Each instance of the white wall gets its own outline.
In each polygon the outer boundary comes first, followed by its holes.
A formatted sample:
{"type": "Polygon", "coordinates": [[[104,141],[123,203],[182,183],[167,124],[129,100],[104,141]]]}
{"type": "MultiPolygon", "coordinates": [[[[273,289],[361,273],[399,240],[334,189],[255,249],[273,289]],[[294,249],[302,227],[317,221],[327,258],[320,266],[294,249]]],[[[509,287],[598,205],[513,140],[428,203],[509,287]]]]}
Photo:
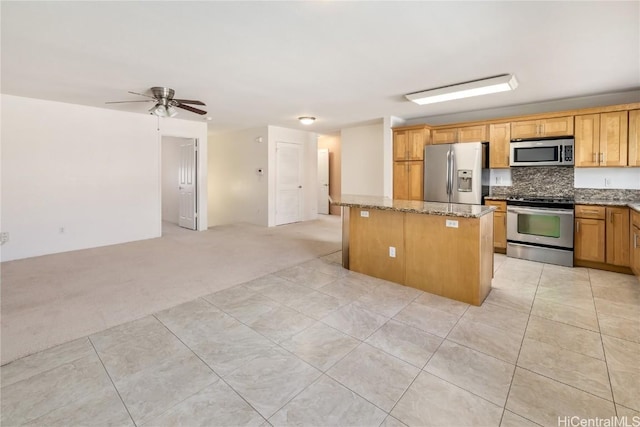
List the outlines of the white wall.
{"type": "Polygon", "coordinates": [[[341,129],[342,166],[341,164],[342,194],[350,194],[380,196],[385,196],[385,188],[390,186],[389,176],[385,180],[385,163],[384,124],[382,118],[379,123],[368,125],[341,129]]]}
{"type": "Polygon", "coordinates": [[[640,190],[640,168],[576,168],[574,172],[574,188],[580,188],[616,189],[631,189],[640,190]],[[609,186],[605,185],[605,179],[609,180],[609,186]]]}
{"type": "Polygon", "coordinates": [[[209,141],[209,219],[210,226],[241,222],[245,222],[264,226],[268,226],[268,128],[264,126],[230,133],[211,135],[209,141]],[[260,176],[256,171],[261,167],[264,171],[264,175],[260,176]],[[262,142],[258,142],[257,138],[262,138],[262,142]]]}
{"type": "Polygon", "coordinates": [[[162,149],[161,153],[162,163],[161,169],[162,177],[162,191],[161,195],[162,201],[162,220],[172,223],[178,224],[179,214],[179,178],[180,156],[180,143],[187,140],[183,138],[171,137],[162,137],[162,149]]]}
{"type": "Polygon", "coordinates": [[[269,152],[268,157],[268,179],[269,183],[268,188],[268,225],[272,226],[276,225],[276,215],[275,211],[276,205],[276,146],[277,142],[286,142],[300,144],[303,148],[304,167],[303,172],[303,211],[301,216],[303,221],[317,219],[317,134],[310,132],[274,126],[268,126],[268,133],[269,152]]]}
{"type": "MultiPolygon", "coordinates": [[[[2,230],[10,233],[10,242],[2,247],[2,261],[158,237],[161,231],[160,162],[160,135],[199,137],[206,143],[206,124],[173,119],[162,119],[158,130],[158,120],[153,116],[6,95],[2,95],[1,166],[2,198],[1,202],[2,230]]],[[[202,173],[206,180],[206,169],[202,173]]],[[[206,227],[206,217],[202,223],[206,227]]]]}

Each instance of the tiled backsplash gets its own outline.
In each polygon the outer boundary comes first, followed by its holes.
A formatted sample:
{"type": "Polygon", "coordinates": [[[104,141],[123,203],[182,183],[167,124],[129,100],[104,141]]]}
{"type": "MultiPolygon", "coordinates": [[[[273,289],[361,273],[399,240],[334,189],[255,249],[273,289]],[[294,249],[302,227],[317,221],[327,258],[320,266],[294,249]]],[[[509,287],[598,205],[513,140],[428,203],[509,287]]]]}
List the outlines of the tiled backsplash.
{"type": "Polygon", "coordinates": [[[554,197],[573,198],[574,194],[574,169],[570,167],[520,167],[516,168],[511,168],[511,176],[512,186],[491,187],[491,195],[519,196],[542,197],[554,197]]]}
{"type": "Polygon", "coordinates": [[[574,168],[570,167],[519,167],[510,169],[511,181],[511,186],[492,186],[490,192],[491,196],[517,196],[574,198],[578,200],[605,200],[640,201],[640,190],[634,189],[608,189],[586,188],[574,188],[574,168]]]}

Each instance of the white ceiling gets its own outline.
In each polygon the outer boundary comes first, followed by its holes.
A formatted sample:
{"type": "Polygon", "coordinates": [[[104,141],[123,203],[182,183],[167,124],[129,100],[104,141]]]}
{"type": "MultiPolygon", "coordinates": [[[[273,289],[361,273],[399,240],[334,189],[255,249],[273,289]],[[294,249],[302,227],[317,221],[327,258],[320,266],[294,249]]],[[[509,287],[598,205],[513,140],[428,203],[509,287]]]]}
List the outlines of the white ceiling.
{"type": "MultiPolygon", "coordinates": [[[[214,132],[268,125],[302,128],[295,119],[303,114],[317,116],[317,122],[306,130],[327,132],[386,116],[409,118],[434,116],[587,95],[623,91],[640,88],[640,2],[394,2],[334,2],[330,1],[276,2],[1,2],[1,93],[144,113],[149,107],[146,103],[105,105],[105,101],[140,99],[126,91],[144,92],[153,85],[175,88],[177,97],[205,101],[210,116],[209,129],[214,132]],[[506,73],[515,73],[520,83],[516,91],[424,106],[405,101],[403,94],[506,73]]],[[[180,118],[203,120],[200,116],[181,111],[180,118]]]]}

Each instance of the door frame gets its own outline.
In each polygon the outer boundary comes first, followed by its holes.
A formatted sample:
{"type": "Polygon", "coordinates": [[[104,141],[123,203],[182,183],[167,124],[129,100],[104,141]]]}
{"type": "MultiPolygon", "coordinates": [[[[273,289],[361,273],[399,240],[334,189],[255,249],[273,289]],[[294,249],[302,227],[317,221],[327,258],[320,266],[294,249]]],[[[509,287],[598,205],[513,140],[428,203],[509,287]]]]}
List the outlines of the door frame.
{"type": "Polygon", "coordinates": [[[206,231],[208,228],[208,217],[207,219],[208,205],[207,181],[208,179],[207,158],[206,145],[203,141],[207,142],[206,133],[199,135],[189,132],[175,132],[177,131],[162,132],[161,126],[158,137],[158,148],[159,152],[158,161],[158,175],[157,173],[158,191],[157,218],[158,236],[162,236],[162,194],[161,190],[162,180],[162,141],[164,137],[171,137],[195,140],[197,148],[196,153],[196,210],[197,214],[196,223],[196,231],[206,231]]]}

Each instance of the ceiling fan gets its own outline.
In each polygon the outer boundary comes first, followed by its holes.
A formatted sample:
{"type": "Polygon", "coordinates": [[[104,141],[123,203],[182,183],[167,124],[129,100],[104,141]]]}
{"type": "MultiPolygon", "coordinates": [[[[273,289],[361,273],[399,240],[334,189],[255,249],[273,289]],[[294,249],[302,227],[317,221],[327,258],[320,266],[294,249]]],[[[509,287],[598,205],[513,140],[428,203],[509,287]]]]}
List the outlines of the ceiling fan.
{"type": "Polygon", "coordinates": [[[127,93],[146,97],[152,99],[144,100],[120,101],[106,102],[106,104],[126,103],[135,102],[150,102],[154,101],[155,105],[149,110],[149,113],[161,117],[175,117],[178,113],[176,109],[177,108],[183,109],[200,115],[208,114],[206,111],[185,104],[189,104],[205,106],[206,104],[200,101],[194,100],[174,99],[175,92],[173,89],[162,87],[153,87],[150,89],[153,96],[148,95],[131,91],[127,93]]]}

